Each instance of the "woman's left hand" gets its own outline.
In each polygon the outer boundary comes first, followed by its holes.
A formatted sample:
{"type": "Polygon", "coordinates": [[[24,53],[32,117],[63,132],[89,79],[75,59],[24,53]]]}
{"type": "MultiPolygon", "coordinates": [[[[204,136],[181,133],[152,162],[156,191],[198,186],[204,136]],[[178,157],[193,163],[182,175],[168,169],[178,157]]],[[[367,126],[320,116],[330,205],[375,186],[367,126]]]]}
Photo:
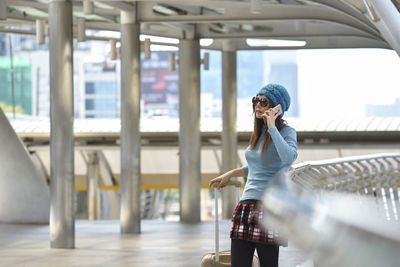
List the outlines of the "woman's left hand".
{"type": "Polygon", "coordinates": [[[270,128],[275,127],[275,123],[276,119],[279,115],[277,112],[276,115],[274,111],[271,107],[270,109],[266,110],[262,116],[264,121],[264,123],[266,123],[269,129],[270,128]]]}

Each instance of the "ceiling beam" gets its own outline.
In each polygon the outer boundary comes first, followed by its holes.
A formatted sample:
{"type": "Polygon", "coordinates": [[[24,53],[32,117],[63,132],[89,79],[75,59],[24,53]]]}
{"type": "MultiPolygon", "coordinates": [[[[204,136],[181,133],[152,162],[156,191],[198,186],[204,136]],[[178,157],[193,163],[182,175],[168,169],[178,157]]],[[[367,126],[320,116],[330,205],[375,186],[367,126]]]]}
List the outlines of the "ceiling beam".
{"type": "Polygon", "coordinates": [[[105,5],[121,10],[126,11],[134,11],[134,5],[131,4],[123,1],[117,1],[101,0],[97,0],[95,1],[105,5]]]}
{"type": "MultiPolygon", "coordinates": [[[[141,33],[144,34],[178,38],[197,38],[232,39],[236,40],[248,38],[308,39],[307,48],[313,47],[320,48],[324,45],[335,47],[354,47],[358,40],[360,47],[370,47],[374,44],[378,47],[388,48],[387,44],[374,24],[358,9],[343,0],[312,0],[306,1],[302,4],[272,3],[268,1],[262,1],[261,14],[251,14],[249,1],[229,0],[160,0],[156,1],[142,0],[136,1],[94,0],[95,6],[93,15],[84,15],[82,1],[73,1],[74,18],[84,17],[86,21],[86,28],[94,30],[120,31],[119,17],[121,10],[129,11],[137,9],[138,20],[141,24],[141,33]],[[177,13],[187,15],[161,15],[154,12],[153,7],[159,3],[185,10],[177,13]],[[209,29],[211,23],[222,24],[221,33],[209,29]],[[248,24],[255,26],[245,31],[235,26],[242,24],[248,24]]],[[[7,4],[11,8],[7,15],[7,19],[0,24],[5,25],[28,25],[34,28],[36,19],[44,19],[31,13],[14,10],[23,7],[28,7],[48,13],[48,4],[42,1],[34,0],[8,0],[7,4]]],[[[217,46],[218,42],[214,42],[213,48],[217,46]]],[[[245,46],[240,46],[245,50],[245,46]]]]}
{"type": "Polygon", "coordinates": [[[345,2],[341,0],[337,1],[327,0],[312,0],[312,2],[316,2],[330,8],[336,9],[336,10],[349,15],[352,17],[357,19],[363,23],[370,26],[372,28],[374,27],[373,23],[359,10],[345,2]]]}
{"type": "MultiPolygon", "coordinates": [[[[249,46],[246,42],[246,38],[213,39],[215,40],[211,45],[206,47],[202,47],[203,49],[222,50],[224,41],[228,40],[232,41],[234,46],[235,50],[277,50],[306,49],[315,49],[338,48],[375,48],[392,49],[389,45],[383,41],[373,39],[364,37],[347,36],[335,35],[330,36],[302,36],[301,40],[306,41],[306,45],[301,47],[289,46],[283,46],[279,47],[273,46],[249,46]]],[[[284,40],[299,40],[300,38],[292,37],[288,37],[284,40]]]]}
{"type": "Polygon", "coordinates": [[[178,15],[164,16],[155,14],[152,10],[154,3],[148,2],[138,2],[138,20],[142,22],[159,22],[204,23],[213,23],[245,21],[248,23],[264,21],[279,20],[309,20],[334,22],[347,25],[363,31],[380,38],[380,34],[375,27],[366,24],[356,19],[349,15],[334,9],[328,9],[321,6],[287,5],[270,5],[262,10],[262,14],[253,14],[246,10],[228,9],[225,14],[217,15],[178,15]]]}
{"type": "MultiPolygon", "coordinates": [[[[324,8],[318,6],[314,7],[299,5],[272,5],[266,6],[262,15],[255,15],[246,10],[240,9],[240,14],[232,9],[232,5],[245,7],[249,3],[240,1],[227,1],[160,1],[162,2],[175,4],[184,3],[193,5],[208,4],[214,3],[214,6],[221,6],[229,4],[231,10],[227,10],[230,14],[218,15],[197,15],[175,16],[161,16],[153,13],[152,8],[156,3],[147,1],[139,3],[140,12],[138,12],[140,22],[161,22],[170,23],[177,26],[181,23],[181,28],[188,28],[183,23],[205,23],[220,22],[233,23],[242,21],[248,23],[256,23],[260,21],[281,20],[310,20],[329,21],[344,24],[362,30],[380,38],[380,35],[374,27],[364,23],[370,23],[365,17],[355,12],[346,11],[344,7],[344,3],[340,1],[335,1],[335,6],[332,1],[322,0],[315,0],[312,2],[318,2],[324,5],[329,5],[333,11],[337,10],[337,12],[329,12],[324,8]],[[338,16],[338,11],[350,13],[352,15],[344,16],[338,16]],[[364,18],[362,22],[353,21],[355,16],[358,16],[358,19],[364,18]],[[311,7],[316,10],[310,10],[311,7]]],[[[47,11],[47,5],[45,4],[33,1],[13,0],[11,6],[28,6],[43,11],[47,11]]],[[[124,9],[133,9],[132,5],[128,3],[119,1],[113,2],[103,0],[98,2],[117,8],[124,9]]],[[[83,12],[83,6],[74,5],[74,11],[79,12],[83,12]]],[[[107,16],[103,18],[110,22],[115,22],[114,17],[107,16]]],[[[113,16],[119,16],[118,11],[111,11],[106,11],[113,16]]],[[[96,8],[96,12],[100,13],[101,9],[96,8]]]]}

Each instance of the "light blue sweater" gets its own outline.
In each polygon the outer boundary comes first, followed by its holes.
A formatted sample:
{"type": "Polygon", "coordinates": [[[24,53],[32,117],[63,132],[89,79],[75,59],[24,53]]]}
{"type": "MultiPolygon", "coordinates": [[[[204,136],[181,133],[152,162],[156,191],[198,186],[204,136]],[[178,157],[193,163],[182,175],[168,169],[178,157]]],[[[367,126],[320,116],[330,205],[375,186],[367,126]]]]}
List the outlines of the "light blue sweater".
{"type": "Polygon", "coordinates": [[[263,153],[261,152],[264,141],[265,128],[263,129],[262,134],[257,143],[254,150],[251,150],[250,146],[245,150],[245,155],[248,165],[243,167],[243,169],[247,177],[247,180],[241,200],[252,199],[261,200],[264,192],[267,188],[272,179],[273,175],[275,174],[284,167],[292,164],[297,159],[297,135],[295,129],[287,125],[284,125],[280,132],[276,127],[269,128],[268,131],[272,139],[267,150],[263,153]]]}

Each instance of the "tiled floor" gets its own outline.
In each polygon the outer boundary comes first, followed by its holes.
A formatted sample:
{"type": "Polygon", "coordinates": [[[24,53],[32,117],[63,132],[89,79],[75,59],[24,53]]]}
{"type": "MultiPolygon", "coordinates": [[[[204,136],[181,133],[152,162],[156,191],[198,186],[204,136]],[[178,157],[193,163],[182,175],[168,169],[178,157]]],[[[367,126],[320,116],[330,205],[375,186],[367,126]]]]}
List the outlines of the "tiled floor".
{"type": "MultiPolygon", "coordinates": [[[[50,249],[49,234],[49,225],[0,224],[0,266],[161,266],[173,267],[178,266],[200,266],[202,256],[214,250],[214,222],[204,222],[197,224],[187,224],[176,222],[154,221],[142,221],[142,234],[120,234],[119,221],[86,221],[80,220],[76,222],[75,249],[50,249]]],[[[304,257],[299,250],[290,246],[280,250],[280,267],[294,267],[304,261],[304,257]]],[[[229,249],[230,243],[229,237],[230,221],[222,221],[220,227],[220,250],[229,249]]]]}

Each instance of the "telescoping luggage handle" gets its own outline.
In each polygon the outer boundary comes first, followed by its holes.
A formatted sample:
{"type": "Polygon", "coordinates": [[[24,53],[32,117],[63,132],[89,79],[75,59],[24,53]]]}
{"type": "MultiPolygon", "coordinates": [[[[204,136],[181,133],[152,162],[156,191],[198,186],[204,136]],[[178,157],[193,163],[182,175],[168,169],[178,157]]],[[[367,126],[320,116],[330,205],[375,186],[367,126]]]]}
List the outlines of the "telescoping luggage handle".
{"type": "MultiPolygon", "coordinates": [[[[217,187],[219,183],[220,182],[215,182],[210,186],[214,187],[215,197],[215,261],[218,262],[219,262],[219,227],[218,208],[218,191],[217,187]]],[[[236,181],[230,180],[224,185],[227,186],[234,186],[238,188],[242,187],[240,186],[242,185],[240,181],[236,181]]]]}

